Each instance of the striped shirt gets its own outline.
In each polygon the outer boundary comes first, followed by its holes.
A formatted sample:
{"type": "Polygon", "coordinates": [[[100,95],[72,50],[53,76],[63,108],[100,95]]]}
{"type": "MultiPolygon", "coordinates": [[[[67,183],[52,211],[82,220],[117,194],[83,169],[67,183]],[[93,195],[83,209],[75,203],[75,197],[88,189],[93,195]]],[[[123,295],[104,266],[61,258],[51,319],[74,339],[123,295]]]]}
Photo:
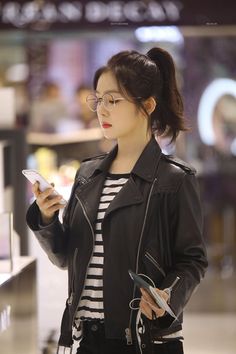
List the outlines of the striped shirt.
{"type": "Polygon", "coordinates": [[[92,257],[88,268],[84,287],[77,311],[76,319],[82,320],[90,320],[95,319],[104,320],[103,288],[103,276],[104,254],[102,227],[102,223],[106,210],[127,181],[129,177],[129,174],[108,174],[106,178],[100,199],[95,227],[95,242],[92,257]]]}

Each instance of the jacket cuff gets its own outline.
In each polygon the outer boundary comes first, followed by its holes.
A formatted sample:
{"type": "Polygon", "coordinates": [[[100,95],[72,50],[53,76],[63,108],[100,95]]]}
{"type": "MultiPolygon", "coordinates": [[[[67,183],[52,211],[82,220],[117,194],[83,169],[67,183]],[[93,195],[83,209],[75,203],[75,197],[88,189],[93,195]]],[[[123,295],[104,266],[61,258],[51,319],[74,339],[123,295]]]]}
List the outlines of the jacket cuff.
{"type": "Polygon", "coordinates": [[[57,220],[58,218],[58,212],[56,212],[54,217],[51,223],[47,225],[44,225],[42,224],[41,215],[39,208],[35,200],[30,206],[27,212],[26,217],[26,221],[29,227],[32,231],[39,231],[43,229],[45,229],[52,226],[57,220]]]}

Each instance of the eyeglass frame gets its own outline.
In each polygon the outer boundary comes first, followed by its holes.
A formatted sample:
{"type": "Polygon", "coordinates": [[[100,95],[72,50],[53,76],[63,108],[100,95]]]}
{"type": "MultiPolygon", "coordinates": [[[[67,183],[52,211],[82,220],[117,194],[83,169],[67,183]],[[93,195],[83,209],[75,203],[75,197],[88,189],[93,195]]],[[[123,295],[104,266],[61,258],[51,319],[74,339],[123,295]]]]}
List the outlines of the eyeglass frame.
{"type": "MultiPolygon", "coordinates": [[[[86,102],[89,109],[93,112],[97,112],[97,110],[99,102],[102,103],[103,103],[104,108],[111,112],[115,107],[116,106],[116,102],[124,100],[127,100],[128,102],[128,99],[124,97],[120,97],[116,98],[110,93],[104,93],[102,97],[100,98],[99,98],[94,94],[90,93],[86,98],[86,102]],[[112,100],[113,100],[113,104],[112,109],[107,108],[104,104],[104,100],[103,97],[105,96],[107,95],[111,96],[112,100]],[[90,106],[88,102],[89,100],[88,101],[89,96],[92,96],[97,99],[97,105],[96,110],[93,110],[90,106]]],[[[131,97],[129,98],[138,99],[142,99],[142,97],[131,97]]]]}

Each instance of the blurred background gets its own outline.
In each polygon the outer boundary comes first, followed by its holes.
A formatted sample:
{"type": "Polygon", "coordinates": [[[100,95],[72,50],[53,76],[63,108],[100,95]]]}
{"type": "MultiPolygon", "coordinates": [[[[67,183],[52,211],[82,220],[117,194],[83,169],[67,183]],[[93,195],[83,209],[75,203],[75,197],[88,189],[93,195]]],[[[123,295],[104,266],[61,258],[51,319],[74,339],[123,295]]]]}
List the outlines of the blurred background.
{"type": "Polygon", "coordinates": [[[38,169],[49,181],[54,182],[58,191],[68,198],[75,173],[84,158],[111,150],[114,143],[103,139],[95,115],[86,108],[85,99],[92,88],[92,81],[95,70],[106,62],[110,56],[122,50],[135,50],[145,53],[154,46],[159,46],[169,51],[175,59],[178,83],[184,99],[186,116],[192,131],[178,137],[176,145],[168,145],[168,141],[161,139],[160,144],[165,153],[174,153],[197,168],[204,214],[204,236],[208,249],[209,266],[205,279],[192,297],[186,309],[184,329],[186,354],[236,354],[236,126],[236,2],[230,1],[218,2],[207,0],[203,3],[191,0],[135,1],[40,1],[0,1],[0,215],[3,219],[0,235],[0,343],[1,353],[36,354],[55,354],[61,316],[67,295],[67,274],[51,265],[25,224],[26,209],[32,201],[31,187],[20,172],[25,168],[38,169]]]}

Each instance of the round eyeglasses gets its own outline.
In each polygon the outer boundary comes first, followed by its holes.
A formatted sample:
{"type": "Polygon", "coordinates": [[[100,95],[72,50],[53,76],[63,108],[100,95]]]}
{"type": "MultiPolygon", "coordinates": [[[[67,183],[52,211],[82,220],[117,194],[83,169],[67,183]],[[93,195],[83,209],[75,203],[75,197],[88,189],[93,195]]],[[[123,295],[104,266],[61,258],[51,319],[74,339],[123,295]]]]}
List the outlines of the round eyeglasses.
{"type": "MultiPolygon", "coordinates": [[[[99,104],[102,103],[105,109],[109,110],[107,111],[112,111],[115,107],[117,102],[121,101],[122,100],[127,100],[124,97],[114,98],[112,94],[105,93],[101,98],[99,98],[94,94],[89,94],[86,99],[86,102],[88,106],[91,111],[96,112],[99,104]]],[[[134,98],[139,99],[142,97],[131,97],[134,98]]]]}

